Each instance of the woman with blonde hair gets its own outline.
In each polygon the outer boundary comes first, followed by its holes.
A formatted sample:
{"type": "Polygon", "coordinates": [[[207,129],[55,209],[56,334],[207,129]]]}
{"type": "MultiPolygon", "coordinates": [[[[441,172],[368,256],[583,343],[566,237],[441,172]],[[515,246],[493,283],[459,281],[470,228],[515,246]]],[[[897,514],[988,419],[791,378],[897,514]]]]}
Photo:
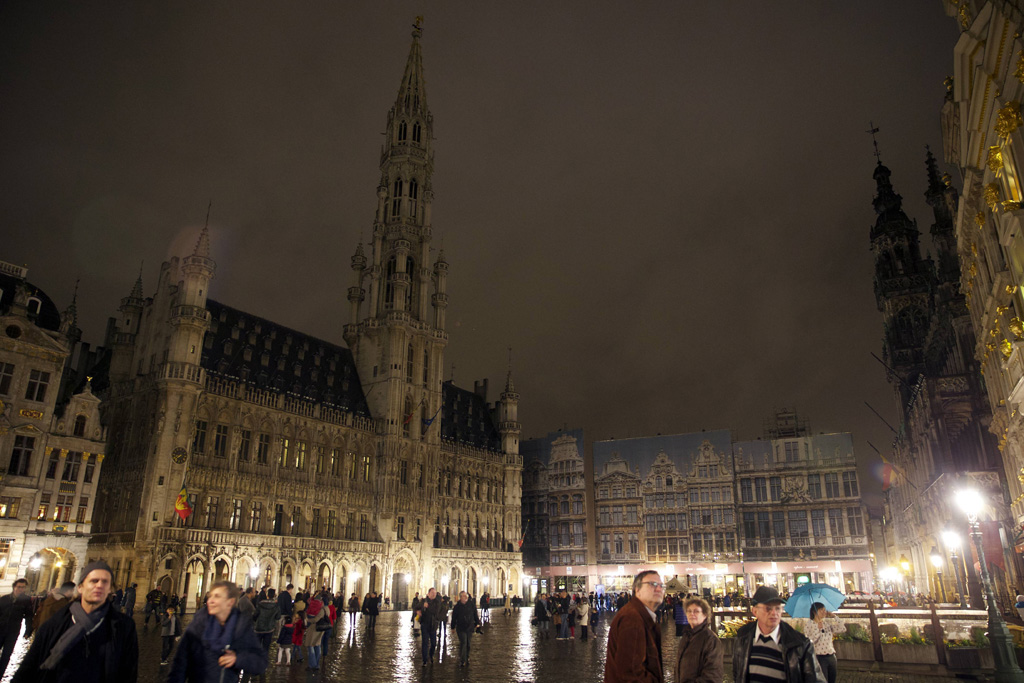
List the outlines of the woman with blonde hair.
{"type": "Polygon", "coordinates": [[[687,625],[683,627],[678,646],[678,656],[675,668],[675,683],[718,683],[724,680],[723,651],[720,640],[710,627],[711,608],[707,601],[696,597],[690,597],[683,603],[687,625]]]}

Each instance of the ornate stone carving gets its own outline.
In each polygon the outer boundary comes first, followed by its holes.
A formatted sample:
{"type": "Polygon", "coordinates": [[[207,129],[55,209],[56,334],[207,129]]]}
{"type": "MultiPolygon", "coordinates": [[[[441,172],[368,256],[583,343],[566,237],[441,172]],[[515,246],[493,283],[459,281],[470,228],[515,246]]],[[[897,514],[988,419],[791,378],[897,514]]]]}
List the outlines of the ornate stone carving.
{"type": "Polygon", "coordinates": [[[1002,138],[1007,138],[1017,129],[1024,124],[1020,109],[1020,102],[1016,101],[1012,101],[1007,103],[999,110],[994,128],[996,133],[1002,138]]]}
{"type": "Polygon", "coordinates": [[[984,198],[989,207],[990,211],[995,212],[997,207],[999,204],[999,197],[1000,191],[998,183],[993,182],[985,186],[984,191],[984,198]]]}

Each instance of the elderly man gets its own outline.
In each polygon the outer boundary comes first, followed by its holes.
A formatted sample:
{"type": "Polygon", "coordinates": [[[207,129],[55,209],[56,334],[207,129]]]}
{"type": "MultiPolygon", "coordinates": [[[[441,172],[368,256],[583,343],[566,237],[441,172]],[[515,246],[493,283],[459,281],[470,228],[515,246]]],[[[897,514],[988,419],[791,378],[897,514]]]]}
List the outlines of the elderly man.
{"type": "Polygon", "coordinates": [[[752,612],[757,620],[741,627],[737,632],[733,654],[733,670],[735,683],[748,683],[774,681],[787,682],[826,683],[815,655],[815,651],[809,639],[781,620],[783,601],[775,588],[759,586],[752,599],[752,612]]]}
{"type": "Polygon", "coordinates": [[[633,596],[616,614],[609,628],[604,681],[608,683],[661,683],[663,679],[660,627],[656,618],[656,610],[663,600],[665,587],[659,573],[652,569],[638,573],[633,582],[633,596]]]}
{"type": "Polygon", "coordinates": [[[467,591],[460,591],[459,599],[452,609],[452,625],[456,632],[460,642],[459,657],[459,666],[467,666],[469,662],[470,644],[470,639],[475,629],[481,626],[475,603],[469,599],[467,591]]]}
{"type": "Polygon", "coordinates": [[[46,683],[70,680],[86,682],[113,681],[133,683],[137,680],[138,642],[134,621],[111,606],[108,600],[112,585],[112,571],[104,561],[88,563],[82,570],[78,591],[81,597],[65,606],[39,627],[33,642],[13,679],[14,683],[46,683]]]}

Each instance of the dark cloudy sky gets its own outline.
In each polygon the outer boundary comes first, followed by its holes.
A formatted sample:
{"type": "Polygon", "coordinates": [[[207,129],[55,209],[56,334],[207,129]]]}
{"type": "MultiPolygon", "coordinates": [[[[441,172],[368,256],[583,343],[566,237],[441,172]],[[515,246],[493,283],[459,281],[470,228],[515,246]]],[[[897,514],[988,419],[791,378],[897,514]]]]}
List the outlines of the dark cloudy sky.
{"type": "Polygon", "coordinates": [[[883,370],[868,354],[880,348],[881,320],[874,303],[868,236],[874,187],[869,119],[879,125],[882,157],[924,234],[932,220],[925,202],[924,146],[941,147],[938,117],[958,29],[936,0],[835,2],[370,2],[68,3],[7,0],[0,9],[0,259],[30,266],[30,278],[63,308],[80,276],[80,311],[87,341],[101,342],[105,320],[131,288],[141,261],[148,295],[162,259],[189,251],[211,200],[217,278],[211,294],[221,301],[342,344],[354,244],[371,233],[381,135],[404,68],[413,17],[425,14],[423,53],[436,137],[434,228],[451,262],[448,358],[459,385],[487,376],[500,385],[511,345],[525,437],[567,425],[585,427],[589,440],[732,427],[740,438],[754,438],[775,406],[798,406],[817,431],[853,431],[860,456],[890,441],[888,429],[863,406],[868,400],[894,422],[895,409],[883,370]]]}

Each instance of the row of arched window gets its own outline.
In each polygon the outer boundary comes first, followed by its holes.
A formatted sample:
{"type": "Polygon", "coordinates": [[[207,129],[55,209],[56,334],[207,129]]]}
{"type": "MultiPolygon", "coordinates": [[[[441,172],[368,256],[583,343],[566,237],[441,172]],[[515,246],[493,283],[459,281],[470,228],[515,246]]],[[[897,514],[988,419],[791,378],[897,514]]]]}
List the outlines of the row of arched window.
{"type": "MultiPolygon", "coordinates": [[[[409,125],[404,119],[399,122],[397,129],[397,142],[406,142],[409,137],[409,125]]],[[[420,121],[413,121],[411,128],[411,142],[418,144],[422,142],[422,127],[420,121]]]]}

